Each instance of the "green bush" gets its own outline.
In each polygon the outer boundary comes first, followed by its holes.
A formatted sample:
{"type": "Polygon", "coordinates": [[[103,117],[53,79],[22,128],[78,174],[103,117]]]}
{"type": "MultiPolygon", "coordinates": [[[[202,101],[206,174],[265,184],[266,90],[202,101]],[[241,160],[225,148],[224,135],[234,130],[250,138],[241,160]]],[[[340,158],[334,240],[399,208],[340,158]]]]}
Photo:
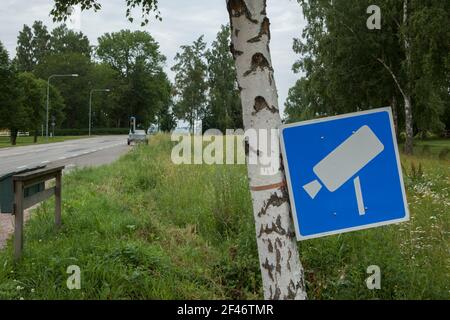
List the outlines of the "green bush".
{"type": "MultiPolygon", "coordinates": [[[[92,135],[124,135],[129,133],[129,129],[127,128],[94,128],[90,131],[92,135]]],[[[89,129],[59,129],[55,130],[55,136],[87,136],[89,133],[89,129]]]]}

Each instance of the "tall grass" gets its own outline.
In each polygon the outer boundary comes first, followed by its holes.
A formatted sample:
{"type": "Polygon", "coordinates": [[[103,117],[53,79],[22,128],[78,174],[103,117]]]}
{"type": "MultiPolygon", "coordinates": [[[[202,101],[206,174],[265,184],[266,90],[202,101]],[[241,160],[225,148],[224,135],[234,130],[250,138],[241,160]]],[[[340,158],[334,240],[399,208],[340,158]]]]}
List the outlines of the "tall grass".
{"type": "MultiPolygon", "coordinates": [[[[26,227],[24,259],[17,264],[13,264],[11,242],[0,256],[0,299],[170,299],[251,299],[262,298],[261,280],[258,262],[253,219],[245,165],[173,165],[170,159],[172,144],[167,136],[155,136],[150,145],[137,148],[112,165],[94,169],[84,169],[65,176],[63,194],[63,228],[58,233],[53,226],[53,213],[51,200],[38,209],[26,227]],[[67,269],[72,264],[81,268],[81,290],[69,290],[66,285],[67,269]]],[[[310,299],[403,299],[417,299],[449,298],[450,282],[449,228],[450,196],[449,162],[427,158],[402,157],[412,219],[408,223],[312,240],[299,243],[300,255],[306,271],[307,288],[310,299]],[[365,284],[366,270],[369,265],[379,265],[382,273],[381,290],[368,290],[365,284]]]]}

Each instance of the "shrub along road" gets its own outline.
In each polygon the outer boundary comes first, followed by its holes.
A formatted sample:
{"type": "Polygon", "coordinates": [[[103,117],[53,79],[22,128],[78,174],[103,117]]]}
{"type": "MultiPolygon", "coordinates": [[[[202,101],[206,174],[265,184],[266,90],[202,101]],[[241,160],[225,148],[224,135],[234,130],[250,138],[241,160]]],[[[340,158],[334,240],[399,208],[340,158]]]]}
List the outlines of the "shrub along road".
{"type": "MultiPolygon", "coordinates": [[[[148,146],[138,147],[111,165],[74,171],[65,177],[63,195],[63,229],[58,233],[53,226],[53,211],[52,200],[40,207],[26,226],[24,259],[14,266],[11,244],[0,255],[0,299],[167,299],[262,298],[260,270],[258,263],[253,219],[245,165],[174,165],[170,158],[173,144],[168,136],[155,136],[148,146]],[[69,290],[65,284],[69,276],[66,271],[72,264],[81,268],[81,290],[69,290]]],[[[309,299],[417,299],[448,298],[449,286],[450,187],[449,162],[428,157],[401,157],[411,212],[411,222],[301,242],[299,248],[306,275],[309,299]],[[381,290],[367,290],[365,279],[369,276],[366,271],[369,265],[378,265],[381,269],[381,290]]]]}

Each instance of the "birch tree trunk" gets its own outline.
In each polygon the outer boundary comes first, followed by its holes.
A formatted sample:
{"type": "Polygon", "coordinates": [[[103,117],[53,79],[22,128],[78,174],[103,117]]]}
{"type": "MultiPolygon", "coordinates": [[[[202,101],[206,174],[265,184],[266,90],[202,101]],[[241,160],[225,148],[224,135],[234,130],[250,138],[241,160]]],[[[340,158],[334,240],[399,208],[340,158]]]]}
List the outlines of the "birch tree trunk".
{"type": "Polygon", "coordinates": [[[405,150],[404,150],[406,154],[413,154],[413,121],[412,106],[410,92],[411,87],[410,84],[411,59],[409,39],[406,31],[408,23],[408,0],[404,0],[403,5],[403,23],[405,31],[404,36],[404,45],[406,60],[406,89],[403,95],[404,99],[405,117],[406,140],[405,145],[405,150]]]}
{"type": "Polygon", "coordinates": [[[411,99],[409,95],[404,96],[405,112],[405,122],[406,136],[405,147],[404,152],[409,155],[413,154],[413,135],[414,137],[413,128],[413,123],[412,108],[411,99]]]}
{"type": "Polygon", "coordinates": [[[398,116],[397,103],[397,99],[395,95],[393,95],[391,102],[391,106],[393,115],[393,119],[395,128],[395,132],[397,139],[398,137],[399,130],[398,125],[398,116]]]}
{"type": "MultiPolygon", "coordinates": [[[[288,199],[283,168],[277,165],[274,174],[268,175],[262,174],[262,165],[248,164],[248,175],[252,197],[260,264],[262,275],[265,299],[306,299],[303,268],[300,261],[288,199]]],[[[230,21],[232,36],[231,50],[235,59],[238,81],[241,93],[241,100],[243,108],[243,120],[245,129],[267,130],[279,128],[281,121],[278,105],[278,95],[273,75],[273,71],[269,46],[270,40],[270,23],[266,13],[266,0],[226,0],[230,21]]],[[[256,153],[258,158],[264,156],[263,152],[250,146],[247,150],[256,153]]],[[[279,156],[279,145],[275,153],[279,156]]]]}

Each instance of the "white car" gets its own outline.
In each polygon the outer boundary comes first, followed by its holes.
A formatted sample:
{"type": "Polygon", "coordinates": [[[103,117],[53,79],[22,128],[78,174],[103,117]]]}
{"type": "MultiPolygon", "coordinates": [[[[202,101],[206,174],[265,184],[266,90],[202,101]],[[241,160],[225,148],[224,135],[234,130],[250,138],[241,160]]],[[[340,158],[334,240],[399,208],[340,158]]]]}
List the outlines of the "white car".
{"type": "Polygon", "coordinates": [[[132,142],[136,143],[140,142],[144,142],[146,143],[148,142],[147,135],[145,131],[146,130],[134,130],[134,133],[130,131],[128,139],[128,145],[131,145],[132,142]]]}

